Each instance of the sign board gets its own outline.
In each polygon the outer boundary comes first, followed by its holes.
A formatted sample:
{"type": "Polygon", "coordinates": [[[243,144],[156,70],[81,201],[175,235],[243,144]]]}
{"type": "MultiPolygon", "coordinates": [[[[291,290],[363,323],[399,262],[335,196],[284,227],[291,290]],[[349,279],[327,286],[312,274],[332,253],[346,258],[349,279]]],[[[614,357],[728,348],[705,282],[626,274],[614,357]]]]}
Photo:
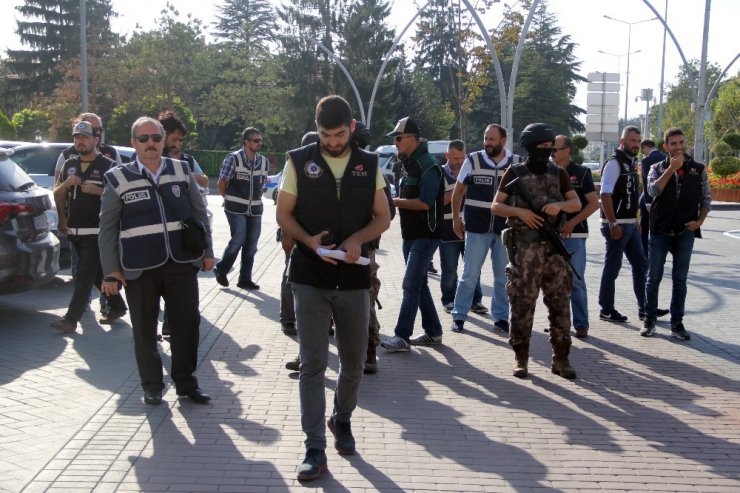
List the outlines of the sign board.
{"type": "Polygon", "coordinates": [[[618,73],[594,72],[590,72],[587,77],[589,82],[620,82],[620,74],[618,73]]]}
{"type": "MultiPolygon", "coordinates": [[[[589,92],[587,95],[587,105],[589,108],[589,113],[591,113],[590,108],[592,106],[596,107],[609,106],[619,106],[619,93],[603,92],[589,92]]],[[[597,113],[603,113],[602,111],[597,113]]]]}
{"type": "Polygon", "coordinates": [[[620,77],[618,73],[594,72],[588,74],[587,114],[586,119],[586,138],[592,142],[599,141],[617,141],[619,137],[618,132],[619,119],[618,115],[619,105],[620,77]]]}
{"type": "Polygon", "coordinates": [[[619,84],[612,82],[589,82],[587,86],[588,92],[598,92],[619,93],[619,84]]]}
{"type": "Polygon", "coordinates": [[[598,114],[588,114],[586,117],[586,124],[611,124],[618,125],[619,117],[615,114],[604,114],[606,115],[598,114]]]}

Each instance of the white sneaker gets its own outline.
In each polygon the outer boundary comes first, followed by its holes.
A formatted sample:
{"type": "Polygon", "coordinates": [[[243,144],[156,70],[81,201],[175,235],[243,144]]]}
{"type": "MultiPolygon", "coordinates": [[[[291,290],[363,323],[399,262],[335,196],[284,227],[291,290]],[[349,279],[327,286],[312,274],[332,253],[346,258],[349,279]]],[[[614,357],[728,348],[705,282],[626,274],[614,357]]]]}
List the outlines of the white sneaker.
{"type": "Polygon", "coordinates": [[[404,339],[397,336],[393,336],[392,338],[385,340],[381,341],[380,345],[389,352],[406,352],[410,350],[410,346],[408,342],[404,339]]]}
{"type": "Polygon", "coordinates": [[[417,337],[410,340],[410,345],[417,345],[424,346],[437,345],[442,344],[442,336],[431,336],[425,333],[422,335],[417,337]]]}

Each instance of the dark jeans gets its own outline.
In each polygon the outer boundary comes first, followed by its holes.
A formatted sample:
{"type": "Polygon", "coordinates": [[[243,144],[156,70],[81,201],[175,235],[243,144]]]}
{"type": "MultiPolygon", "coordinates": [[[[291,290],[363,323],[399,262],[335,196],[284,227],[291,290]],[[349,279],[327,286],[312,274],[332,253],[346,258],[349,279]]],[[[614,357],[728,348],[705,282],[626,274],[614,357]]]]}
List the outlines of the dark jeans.
{"type": "Polygon", "coordinates": [[[197,277],[198,269],[192,263],[182,264],[170,260],[165,265],[152,269],[144,270],[139,278],[127,281],[126,294],[129,305],[130,318],[132,325],[136,359],[142,386],[146,390],[160,390],[164,389],[162,362],[157,343],[157,330],[160,299],[163,298],[167,307],[177,307],[168,312],[169,321],[175,329],[171,334],[170,344],[171,352],[171,375],[178,393],[187,393],[199,385],[194,374],[197,364],[200,316],[198,309],[199,302],[197,277]]]}
{"type": "Polygon", "coordinates": [[[669,251],[673,258],[672,274],[672,292],[670,308],[671,317],[670,321],[672,325],[682,323],[684,315],[687,290],[687,279],[695,236],[694,232],[687,230],[681,234],[673,236],[658,233],[649,235],[649,267],[645,292],[646,303],[645,308],[646,317],[655,320],[658,303],[659,286],[663,276],[665,262],[669,251]]]}
{"type": "MultiPolygon", "coordinates": [[[[454,241],[452,242],[442,242],[439,247],[441,268],[441,273],[440,286],[442,295],[441,299],[442,305],[453,304],[458,282],[458,276],[457,271],[459,263],[459,258],[464,257],[465,241],[454,241]]],[[[480,284],[480,278],[479,276],[475,287],[472,304],[480,304],[482,300],[482,292],[480,284]]]]}
{"type": "Polygon", "coordinates": [[[608,312],[615,309],[615,281],[619,274],[622,264],[622,256],[626,256],[632,268],[633,289],[637,302],[639,311],[644,311],[644,306],[646,275],[647,268],[645,255],[642,246],[638,223],[620,224],[622,231],[622,237],[619,241],[611,239],[610,230],[608,224],[602,224],[600,230],[606,241],[606,250],[599,294],[599,301],[602,311],[608,312]]]}
{"type": "Polygon", "coordinates": [[[216,271],[224,275],[228,274],[235,262],[240,250],[241,250],[241,267],[238,282],[252,281],[252,270],[257,249],[258,240],[261,232],[261,216],[249,216],[245,214],[237,214],[225,212],[230,228],[231,237],[226,247],[221,259],[216,266],[216,271]]]}
{"type": "Polygon", "coordinates": [[[415,240],[403,240],[402,248],[406,266],[402,284],[403,296],[396,327],[394,331],[395,335],[403,338],[408,341],[413,333],[417,311],[421,310],[422,326],[427,334],[434,337],[442,335],[442,328],[428,284],[427,272],[429,263],[440,243],[439,239],[422,238],[415,240]]]}

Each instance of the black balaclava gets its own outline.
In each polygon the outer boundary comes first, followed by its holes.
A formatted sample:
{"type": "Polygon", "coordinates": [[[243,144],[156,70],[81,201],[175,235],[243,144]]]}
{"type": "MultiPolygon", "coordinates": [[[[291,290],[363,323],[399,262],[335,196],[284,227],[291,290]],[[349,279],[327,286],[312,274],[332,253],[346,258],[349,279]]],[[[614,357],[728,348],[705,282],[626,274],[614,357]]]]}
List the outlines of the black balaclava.
{"type": "Polygon", "coordinates": [[[524,147],[528,153],[528,158],[525,164],[529,170],[534,173],[540,175],[546,172],[548,163],[551,155],[551,148],[538,148],[537,145],[548,142],[555,142],[555,133],[549,125],[542,123],[534,123],[526,126],[522,132],[520,139],[520,146],[524,147]]]}
{"type": "Polygon", "coordinates": [[[547,169],[547,165],[550,159],[551,153],[551,148],[546,148],[528,147],[527,149],[528,157],[526,163],[528,169],[532,172],[539,175],[544,174],[547,169]]]}

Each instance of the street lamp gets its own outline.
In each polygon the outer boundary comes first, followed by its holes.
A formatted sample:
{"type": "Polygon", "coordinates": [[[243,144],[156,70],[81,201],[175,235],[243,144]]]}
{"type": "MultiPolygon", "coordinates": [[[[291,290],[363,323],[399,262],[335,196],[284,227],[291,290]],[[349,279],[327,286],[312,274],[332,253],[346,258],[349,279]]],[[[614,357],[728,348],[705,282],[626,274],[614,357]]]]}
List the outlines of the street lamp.
{"type": "Polygon", "coordinates": [[[621,73],[621,57],[633,54],[639,53],[642,51],[639,49],[629,53],[619,54],[617,54],[609,52],[602,50],[598,50],[598,54],[599,53],[616,57],[618,61],[618,73],[621,73]]]}
{"type": "Polygon", "coordinates": [[[629,94],[630,61],[631,39],[631,31],[632,25],[650,21],[658,19],[656,17],[632,22],[628,22],[623,20],[617,19],[605,14],[603,17],[607,19],[622,23],[628,25],[628,36],[627,59],[625,98],[625,102],[624,119],[626,123],[627,117],[629,94]]]}
{"type": "Polygon", "coordinates": [[[649,88],[647,89],[642,89],[640,96],[636,97],[635,100],[636,102],[641,101],[646,101],[646,108],[644,120],[643,125],[643,131],[642,133],[645,138],[650,138],[649,119],[649,113],[651,100],[654,104],[655,100],[653,96],[653,89],[649,88]]]}

